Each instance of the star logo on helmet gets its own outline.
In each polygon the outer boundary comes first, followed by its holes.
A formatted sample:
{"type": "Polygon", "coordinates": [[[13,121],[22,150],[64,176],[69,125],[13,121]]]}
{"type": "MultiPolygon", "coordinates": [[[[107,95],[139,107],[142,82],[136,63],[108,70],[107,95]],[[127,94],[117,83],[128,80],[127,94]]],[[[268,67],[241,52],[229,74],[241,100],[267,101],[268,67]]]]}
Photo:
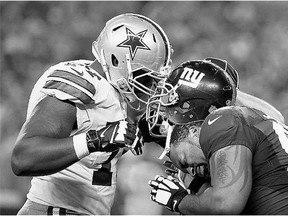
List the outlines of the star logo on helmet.
{"type": "Polygon", "coordinates": [[[129,48],[130,55],[132,60],[133,60],[139,48],[140,49],[147,50],[151,50],[143,41],[143,39],[148,30],[147,29],[140,32],[136,34],[132,32],[129,28],[126,28],[127,38],[127,39],[122,42],[116,46],[118,47],[122,47],[129,48]]]}

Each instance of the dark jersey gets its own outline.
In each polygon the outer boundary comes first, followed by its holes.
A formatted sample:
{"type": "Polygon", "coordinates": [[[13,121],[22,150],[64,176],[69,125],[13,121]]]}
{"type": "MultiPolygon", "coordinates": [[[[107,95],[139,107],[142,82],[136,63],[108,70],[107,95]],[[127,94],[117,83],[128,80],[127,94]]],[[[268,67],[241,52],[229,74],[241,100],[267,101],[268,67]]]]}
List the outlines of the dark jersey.
{"type": "Polygon", "coordinates": [[[201,147],[208,161],[213,153],[222,148],[231,145],[243,145],[250,149],[253,155],[252,166],[252,189],[248,201],[242,214],[288,214],[288,127],[279,123],[272,118],[257,110],[244,107],[226,107],[215,111],[206,118],[201,129],[200,140],[201,147]]]}

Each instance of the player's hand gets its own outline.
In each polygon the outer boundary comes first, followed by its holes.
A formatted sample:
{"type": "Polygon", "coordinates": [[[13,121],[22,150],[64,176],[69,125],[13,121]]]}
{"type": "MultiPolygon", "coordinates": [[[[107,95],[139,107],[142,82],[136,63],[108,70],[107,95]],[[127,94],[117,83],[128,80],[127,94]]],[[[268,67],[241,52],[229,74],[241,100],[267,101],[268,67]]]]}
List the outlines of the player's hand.
{"type": "Polygon", "coordinates": [[[187,189],[187,185],[189,185],[193,178],[194,177],[189,176],[189,174],[187,173],[185,173],[176,167],[171,161],[167,160],[163,162],[163,165],[166,167],[165,172],[168,175],[170,175],[178,179],[187,189]]]}
{"type": "Polygon", "coordinates": [[[140,144],[142,148],[142,139],[141,134],[137,128],[135,124],[131,124],[124,120],[115,122],[110,123],[105,127],[97,131],[95,130],[90,130],[86,135],[86,139],[88,147],[90,153],[93,152],[98,151],[111,152],[116,150],[120,148],[127,147],[134,150],[135,147],[135,151],[139,152],[140,144]]]}
{"type": "Polygon", "coordinates": [[[157,175],[154,180],[150,180],[148,184],[152,187],[150,199],[155,202],[164,206],[170,210],[172,211],[179,212],[178,206],[181,201],[188,193],[183,184],[176,179],[171,176],[169,176],[166,178],[162,176],[157,175]]]}
{"type": "Polygon", "coordinates": [[[132,134],[136,135],[135,136],[135,138],[132,144],[131,143],[126,145],[134,155],[139,155],[143,154],[143,152],[142,148],[144,145],[143,137],[139,128],[135,126],[135,125],[131,125],[132,134]],[[134,129],[132,131],[132,126],[133,126],[134,129]]]}

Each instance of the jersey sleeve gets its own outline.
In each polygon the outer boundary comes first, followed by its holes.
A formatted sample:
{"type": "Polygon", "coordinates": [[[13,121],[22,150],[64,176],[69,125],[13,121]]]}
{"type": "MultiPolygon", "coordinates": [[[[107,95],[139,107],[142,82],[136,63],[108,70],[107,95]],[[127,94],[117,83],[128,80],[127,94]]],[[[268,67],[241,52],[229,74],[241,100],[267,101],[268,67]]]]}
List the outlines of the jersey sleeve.
{"type": "Polygon", "coordinates": [[[49,69],[50,71],[47,77],[45,84],[42,89],[44,93],[55,97],[61,100],[68,100],[77,103],[86,104],[90,104],[94,102],[93,97],[97,91],[95,86],[97,79],[95,79],[95,73],[91,72],[89,66],[88,68],[86,64],[77,62],[78,63],[68,62],[63,62],[49,69]]]}
{"type": "Polygon", "coordinates": [[[208,160],[213,153],[222,148],[232,145],[243,145],[249,148],[253,152],[254,150],[254,146],[257,141],[257,133],[254,128],[246,124],[242,118],[240,113],[235,109],[231,108],[223,108],[225,109],[220,109],[207,116],[203,124],[201,129],[200,140],[200,144],[204,154],[208,160]]]}

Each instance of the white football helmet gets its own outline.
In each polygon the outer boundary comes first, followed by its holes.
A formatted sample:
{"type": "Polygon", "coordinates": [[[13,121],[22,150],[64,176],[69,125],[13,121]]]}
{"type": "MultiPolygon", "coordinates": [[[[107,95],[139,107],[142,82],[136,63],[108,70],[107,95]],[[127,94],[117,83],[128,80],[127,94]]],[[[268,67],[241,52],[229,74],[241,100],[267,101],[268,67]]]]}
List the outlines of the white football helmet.
{"type": "Polygon", "coordinates": [[[96,41],[93,42],[92,49],[93,54],[100,63],[105,73],[107,79],[112,85],[118,89],[120,93],[132,108],[137,110],[142,109],[141,104],[146,104],[149,98],[154,92],[155,83],[168,76],[170,70],[172,49],[169,40],[165,33],[159,25],[150,19],[144,16],[130,13],[126,13],[115,17],[108,21],[96,41]]]}

